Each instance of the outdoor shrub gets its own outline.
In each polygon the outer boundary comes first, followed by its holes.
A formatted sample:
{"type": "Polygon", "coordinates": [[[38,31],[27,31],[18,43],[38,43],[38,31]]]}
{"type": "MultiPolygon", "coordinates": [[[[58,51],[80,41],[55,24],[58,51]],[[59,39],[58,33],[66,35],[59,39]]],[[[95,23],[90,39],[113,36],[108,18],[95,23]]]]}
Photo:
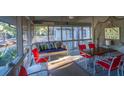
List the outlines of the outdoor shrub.
{"type": "MultiPolygon", "coordinates": [[[[16,52],[17,54],[16,48],[10,48],[5,52],[6,53],[1,56],[0,57],[0,66],[3,66],[7,64],[8,63],[12,62],[16,57],[16,52]]],[[[0,54],[2,54],[1,52],[0,54]]]]}

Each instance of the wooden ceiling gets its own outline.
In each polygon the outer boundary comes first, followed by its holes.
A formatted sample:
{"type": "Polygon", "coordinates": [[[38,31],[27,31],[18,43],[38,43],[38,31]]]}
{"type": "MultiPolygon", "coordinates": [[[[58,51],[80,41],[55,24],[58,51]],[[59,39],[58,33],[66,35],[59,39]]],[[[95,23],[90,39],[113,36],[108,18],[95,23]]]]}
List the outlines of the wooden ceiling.
{"type": "MultiPolygon", "coordinates": [[[[78,24],[87,23],[91,23],[92,21],[92,16],[33,16],[32,19],[34,24],[44,24],[42,25],[46,24],[50,25],[48,24],[54,24],[52,25],[58,24],[62,25],[63,24],[68,24],[66,25],[71,24],[69,25],[74,24],[78,24]],[[74,18],[69,18],[69,17],[73,17],[74,18]]],[[[94,16],[96,22],[99,21],[103,21],[110,16],[94,16]]],[[[116,16],[116,18],[124,18],[124,16],[116,16]]]]}
{"type": "Polygon", "coordinates": [[[36,16],[34,17],[34,21],[35,23],[44,22],[78,22],[78,21],[83,19],[88,18],[88,16],[70,16],[73,17],[72,19],[68,17],[71,17],[69,16],[36,16]]]}

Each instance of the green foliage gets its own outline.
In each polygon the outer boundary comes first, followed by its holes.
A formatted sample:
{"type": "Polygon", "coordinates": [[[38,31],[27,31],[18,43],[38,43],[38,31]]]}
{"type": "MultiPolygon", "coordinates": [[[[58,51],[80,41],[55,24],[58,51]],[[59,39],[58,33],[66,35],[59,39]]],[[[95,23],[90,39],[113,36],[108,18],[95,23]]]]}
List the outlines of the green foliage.
{"type": "Polygon", "coordinates": [[[0,57],[2,54],[2,52],[0,52],[0,57]]]}
{"type": "MultiPolygon", "coordinates": [[[[5,54],[0,57],[0,66],[3,66],[7,64],[8,63],[12,62],[16,57],[17,50],[14,48],[9,48],[5,54]]],[[[1,52],[0,52],[1,55],[3,53],[1,52]]]]}
{"type": "MultiPolygon", "coordinates": [[[[7,37],[7,39],[11,38],[15,38],[16,36],[16,28],[15,27],[10,25],[6,23],[0,22],[0,35],[1,33],[0,38],[1,36],[4,41],[7,37]]],[[[16,49],[12,48],[8,48],[10,49],[7,49],[6,53],[5,51],[0,51],[0,66],[6,65],[8,63],[14,60],[16,56],[16,49]]]]}
{"type": "Polygon", "coordinates": [[[35,26],[35,30],[37,35],[40,36],[47,36],[48,34],[48,27],[46,26],[35,26]]]}
{"type": "Polygon", "coordinates": [[[6,23],[0,22],[0,32],[3,33],[3,34],[5,38],[5,32],[7,36],[7,38],[15,38],[16,36],[16,29],[15,28],[10,26],[10,25],[6,23]]]}
{"type": "Polygon", "coordinates": [[[2,57],[2,52],[0,52],[0,60],[2,57]]]}

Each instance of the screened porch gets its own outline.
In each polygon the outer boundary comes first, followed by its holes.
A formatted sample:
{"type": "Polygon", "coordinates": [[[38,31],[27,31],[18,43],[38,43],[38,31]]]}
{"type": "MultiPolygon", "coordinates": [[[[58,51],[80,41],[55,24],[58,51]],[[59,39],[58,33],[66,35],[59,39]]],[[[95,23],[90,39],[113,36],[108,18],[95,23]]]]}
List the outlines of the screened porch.
{"type": "Polygon", "coordinates": [[[118,75],[123,76],[123,64],[124,42],[123,34],[124,32],[124,17],[116,17],[108,16],[104,17],[88,16],[1,16],[0,19],[0,75],[3,76],[105,76],[110,75],[114,76],[118,75]]]}

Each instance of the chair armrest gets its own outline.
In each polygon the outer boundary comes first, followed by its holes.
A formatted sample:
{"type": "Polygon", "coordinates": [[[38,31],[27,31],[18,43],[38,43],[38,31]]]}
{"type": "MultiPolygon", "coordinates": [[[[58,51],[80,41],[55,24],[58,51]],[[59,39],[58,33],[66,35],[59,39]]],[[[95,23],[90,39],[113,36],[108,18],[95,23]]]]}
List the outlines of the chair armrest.
{"type": "Polygon", "coordinates": [[[80,54],[81,56],[85,56],[85,54],[80,54]]]}
{"type": "MultiPolygon", "coordinates": [[[[113,59],[115,57],[106,57],[98,60],[105,60],[110,58],[113,59]]],[[[107,61],[109,61],[108,59],[107,61]]]]}
{"type": "Polygon", "coordinates": [[[45,69],[43,70],[42,70],[34,72],[28,74],[28,76],[38,73],[44,71],[48,71],[45,69]]]}
{"type": "Polygon", "coordinates": [[[30,75],[43,71],[48,71],[48,69],[46,68],[44,68],[40,65],[42,64],[35,64],[37,65],[33,65],[27,69],[28,75],[30,75]]]}
{"type": "Polygon", "coordinates": [[[87,54],[82,51],[80,51],[80,55],[84,56],[85,55],[87,54]]]}
{"type": "Polygon", "coordinates": [[[100,60],[102,59],[96,59],[96,62],[101,61],[108,64],[112,64],[110,63],[113,62],[105,59],[100,60]]]}

